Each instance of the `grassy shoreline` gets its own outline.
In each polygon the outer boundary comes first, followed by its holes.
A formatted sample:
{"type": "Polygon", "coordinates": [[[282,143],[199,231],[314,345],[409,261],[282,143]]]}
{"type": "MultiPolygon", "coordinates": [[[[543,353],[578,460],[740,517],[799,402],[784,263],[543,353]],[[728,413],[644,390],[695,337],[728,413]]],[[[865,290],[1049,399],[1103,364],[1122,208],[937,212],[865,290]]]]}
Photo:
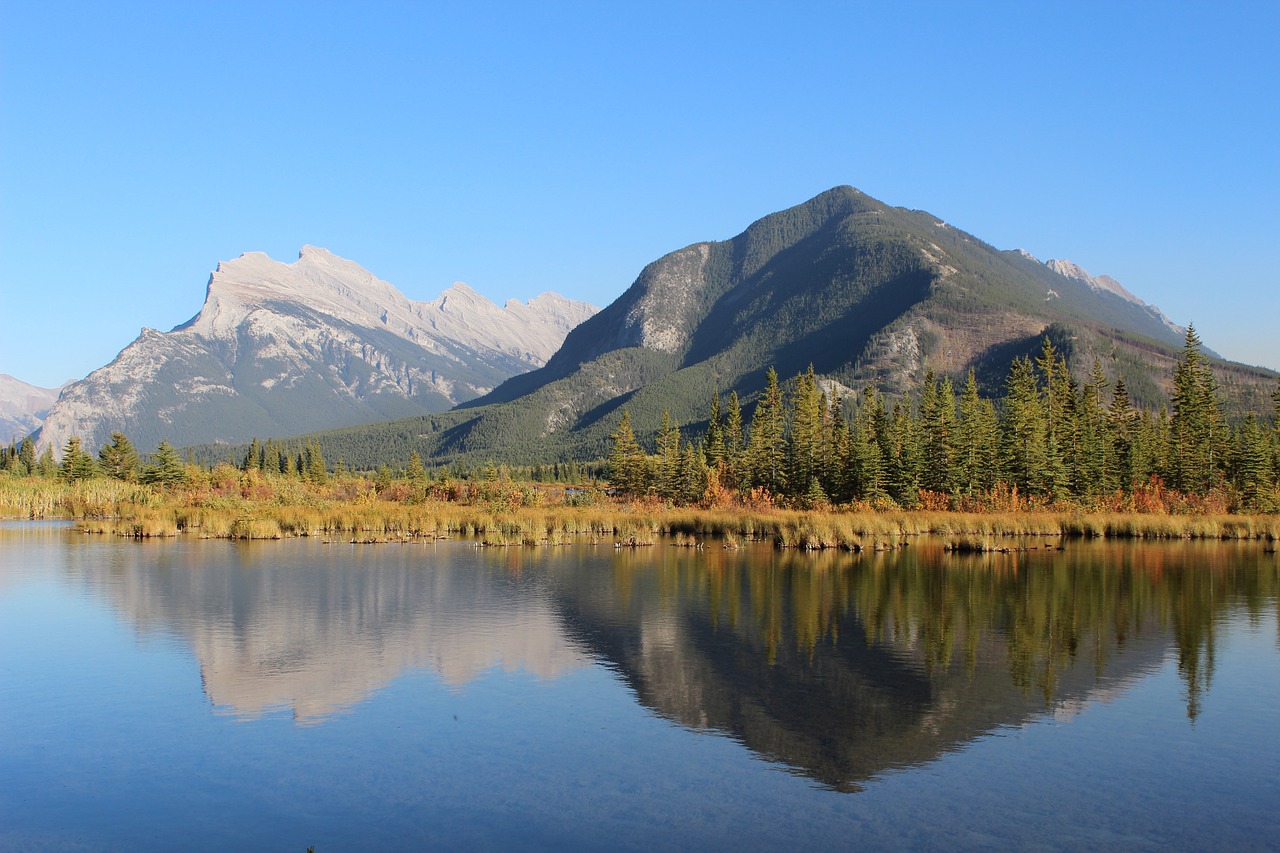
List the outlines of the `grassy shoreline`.
{"type": "Polygon", "coordinates": [[[803,510],[768,507],[693,508],[664,506],[653,502],[620,502],[598,494],[586,505],[550,502],[531,506],[528,496],[497,495],[465,500],[385,498],[368,491],[347,492],[304,487],[255,494],[252,488],[227,494],[201,490],[170,490],[102,479],[76,483],[13,481],[0,484],[0,517],[36,519],[59,518],[75,520],[82,531],[132,538],[188,536],[219,539],[274,539],[314,536],[329,541],[378,542],[468,538],[493,546],[531,546],[591,542],[630,546],[654,545],[664,536],[674,545],[733,547],[748,541],[771,541],[780,547],[808,550],[886,550],[900,546],[914,536],[931,535],[945,538],[948,550],[969,552],[1009,550],[1010,537],[1141,539],[1280,540],[1280,515],[1124,513],[1050,509],[979,513],[938,510],[803,510]]]}

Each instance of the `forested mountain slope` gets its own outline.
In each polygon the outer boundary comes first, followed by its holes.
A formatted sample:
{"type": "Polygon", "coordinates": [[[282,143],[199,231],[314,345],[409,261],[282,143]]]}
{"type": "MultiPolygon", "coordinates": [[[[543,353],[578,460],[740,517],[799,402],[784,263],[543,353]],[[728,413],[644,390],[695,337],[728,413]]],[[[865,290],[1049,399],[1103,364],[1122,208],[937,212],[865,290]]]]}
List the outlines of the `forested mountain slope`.
{"type": "MultiPolygon", "coordinates": [[[[795,207],[762,218],[728,241],[695,243],[649,264],[623,296],[572,331],[544,367],[513,378],[450,413],[326,435],[327,455],[362,467],[409,456],[496,458],[516,462],[603,457],[620,408],[628,407],[640,436],[654,434],[664,410],[680,425],[701,420],[712,393],[737,391],[746,402],[758,395],[770,365],[783,377],[796,375],[811,363],[819,375],[852,389],[872,382],[892,397],[916,388],[928,369],[958,378],[974,367],[988,395],[996,395],[1014,356],[1034,353],[1047,332],[1082,376],[1098,358],[1109,376],[1124,376],[1136,403],[1155,406],[1167,401],[1172,364],[1185,330],[1105,276],[1094,278],[1070,262],[1041,263],[1023,251],[1000,251],[926,213],[888,206],[851,187],[837,187],[795,207]]],[[[1275,376],[1268,371],[1218,361],[1219,374],[1230,405],[1264,408],[1275,376]]]]}

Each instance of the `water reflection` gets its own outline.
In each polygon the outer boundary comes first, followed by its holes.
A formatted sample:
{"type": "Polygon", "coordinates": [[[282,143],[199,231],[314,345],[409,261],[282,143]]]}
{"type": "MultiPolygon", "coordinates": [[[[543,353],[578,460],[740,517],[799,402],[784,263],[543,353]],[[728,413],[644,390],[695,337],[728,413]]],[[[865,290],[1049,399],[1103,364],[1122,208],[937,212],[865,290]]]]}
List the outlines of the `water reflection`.
{"type": "Polygon", "coordinates": [[[926,542],[886,554],[810,556],[758,547],[739,551],[650,548],[477,549],[466,543],[398,546],[325,546],[307,541],[240,545],[216,542],[128,544],[97,540],[62,549],[65,576],[108,602],[142,632],[170,634],[189,646],[197,658],[206,694],[215,706],[248,718],[285,707],[301,722],[314,722],[354,705],[405,672],[428,670],[458,690],[495,667],[553,678],[594,661],[612,668],[646,707],[681,726],[730,734],[756,753],[835,789],[855,790],[880,773],[929,761],[992,731],[1050,714],[1069,714],[1124,687],[1173,656],[1183,677],[1187,714],[1194,721],[1210,696],[1218,632],[1228,616],[1243,612],[1256,619],[1277,606],[1277,558],[1257,545],[1069,543],[1067,550],[960,556],[926,542]]]}
{"type": "Polygon", "coordinates": [[[243,543],[197,542],[132,546],[118,542],[109,549],[77,549],[68,558],[68,570],[125,615],[141,631],[179,635],[198,658],[203,689],[216,708],[246,718],[286,709],[300,722],[313,723],[351,707],[407,671],[428,670],[450,686],[462,686],[491,669],[522,670],[551,679],[588,662],[581,652],[563,639],[556,616],[543,595],[521,583],[518,575],[492,571],[478,564],[474,549],[395,545],[380,549],[305,543],[243,543]]]}

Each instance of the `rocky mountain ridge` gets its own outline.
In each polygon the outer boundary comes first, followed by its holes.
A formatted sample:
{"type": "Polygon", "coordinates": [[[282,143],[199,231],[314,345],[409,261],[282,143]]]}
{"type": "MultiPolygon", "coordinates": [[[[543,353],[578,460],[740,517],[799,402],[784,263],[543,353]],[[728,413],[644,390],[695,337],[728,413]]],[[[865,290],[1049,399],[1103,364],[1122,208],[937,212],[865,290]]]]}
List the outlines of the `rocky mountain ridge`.
{"type": "Polygon", "coordinates": [[[489,390],[507,378],[540,366],[554,353],[569,330],[595,312],[595,307],[546,292],[524,304],[514,299],[500,307],[460,282],[433,300],[417,303],[357,264],[317,247],[305,246],[294,263],[284,264],[256,251],[219,264],[209,279],[204,305],[195,317],[167,333],[147,328],[112,363],[67,386],[38,433],[38,445],[59,451],[71,435],[81,436],[88,448],[100,446],[118,428],[147,450],[164,438],[175,444],[242,441],[257,435],[285,435],[446,409],[489,390]]]}
{"type": "Polygon", "coordinates": [[[19,380],[7,374],[0,374],[0,440],[7,444],[11,440],[19,440],[40,427],[49,409],[57,399],[60,389],[41,388],[19,380]]]}

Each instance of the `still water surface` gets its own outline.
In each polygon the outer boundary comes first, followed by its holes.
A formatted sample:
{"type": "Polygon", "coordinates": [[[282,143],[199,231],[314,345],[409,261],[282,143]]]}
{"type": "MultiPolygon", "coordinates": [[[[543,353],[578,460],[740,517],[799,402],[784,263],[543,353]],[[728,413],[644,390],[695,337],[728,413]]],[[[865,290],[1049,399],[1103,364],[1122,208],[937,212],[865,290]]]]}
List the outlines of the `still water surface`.
{"type": "Polygon", "coordinates": [[[62,525],[5,523],[0,524],[0,850],[207,850],[605,849],[1277,849],[1280,845],[1280,561],[1262,545],[1067,543],[1066,550],[982,556],[948,555],[926,540],[890,554],[805,556],[768,549],[479,549],[466,542],[371,546],[178,540],[138,543],[78,535],[62,525]]]}

